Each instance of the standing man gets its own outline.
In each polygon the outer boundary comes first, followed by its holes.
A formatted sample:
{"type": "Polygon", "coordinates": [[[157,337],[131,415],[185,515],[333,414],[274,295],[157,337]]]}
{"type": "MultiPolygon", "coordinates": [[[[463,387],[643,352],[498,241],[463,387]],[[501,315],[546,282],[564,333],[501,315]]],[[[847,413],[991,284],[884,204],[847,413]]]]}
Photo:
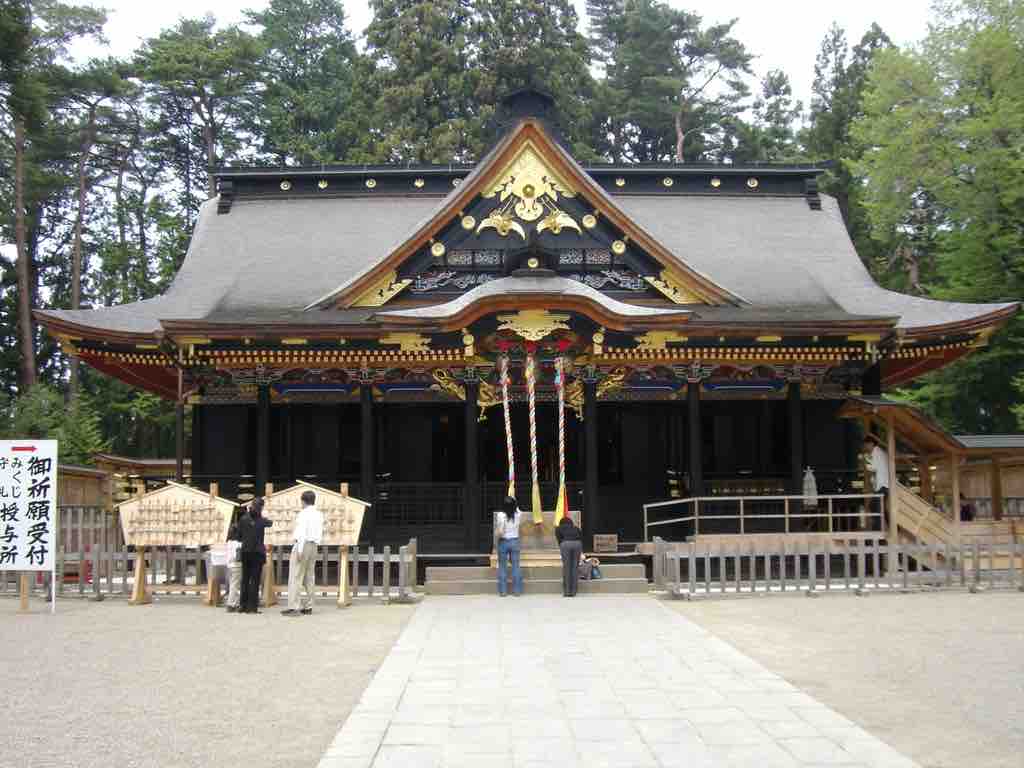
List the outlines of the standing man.
{"type": "Polygon", "coordinates": [[[889,457],[887,451],[882,448],[880,441],[877,437],[869,433],[864,437],[864,452],[868,454],[867,467],[872,474],[874,493],[883,495],[879,502],[881,515],[879,521],[881,531],[888,531],[888,521],[885,501],[888,495],[891,484],[889,468],[889,457]]]}
{"type": "Polygon", "coordinates": [[[315,506],[315,493],[307,489],[301,496],[303,507],[296,519],[293,536],[294,542],[290,557],[288,596],[288,608],[281,613],[287,616],[308,615],[312,612],[316,556],[323,537],[323,516],[315,506]],[[304,591],[300,609],[299,588],[301,583],[304,591]]]}

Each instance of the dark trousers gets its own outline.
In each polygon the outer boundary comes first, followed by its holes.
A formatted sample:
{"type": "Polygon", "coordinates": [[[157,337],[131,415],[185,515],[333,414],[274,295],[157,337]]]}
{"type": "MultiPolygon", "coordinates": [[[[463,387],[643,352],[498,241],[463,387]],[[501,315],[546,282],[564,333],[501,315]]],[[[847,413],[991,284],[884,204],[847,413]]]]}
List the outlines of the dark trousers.
{"type": "Polygon", "coordinates": [[[242,553],[242,579],[240,603],[240,611],[245,612],[257,612],[259,600],[260,581],[265,558],[264,554],[260,552],[254,553],[242,553]]]}
{"type": "Polygon", "coordinates": [[[575,596],[577,592],[578,584],[578,566],[582,552],[582,542],[578,540],[563,541],[560,546],[562,564],[563,588],[563,595],[575,596]]]}

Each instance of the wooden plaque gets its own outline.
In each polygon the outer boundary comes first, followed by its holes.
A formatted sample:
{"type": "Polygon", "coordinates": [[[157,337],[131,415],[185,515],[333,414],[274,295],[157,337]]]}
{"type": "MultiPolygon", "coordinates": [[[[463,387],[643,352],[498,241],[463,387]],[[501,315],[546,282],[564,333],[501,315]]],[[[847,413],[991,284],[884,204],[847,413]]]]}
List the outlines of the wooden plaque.
{"type": "Polygon", "coordinates": [[[324,528],[322,544],[334,546],[355,546],[358,542],[365,510],[371,504],[349,496],[299,480],[296,485],[274,493],[266,497],[263,515],[274,522],[273,526],[266,530],[265,539],[267,544],[286,546],[292,544],[295,519],[302,507],[301,496],[304,491],[311,490],[316,496],[315,506],[323,515],[324,528]]]}
{"type": "Polygon", "coordinates": [[[618,551],[618,534],[594,534],[593,539],[593,551],[599,553],[614,553],[618,551]]]}
{"type": "Polygon", "coordinates": [[[236,503],[183,484],[169,482],[164,487],[118,505],[119,515],[126,544],[136,546],[179,546],[195,548],[225,541],[236,503]]]}

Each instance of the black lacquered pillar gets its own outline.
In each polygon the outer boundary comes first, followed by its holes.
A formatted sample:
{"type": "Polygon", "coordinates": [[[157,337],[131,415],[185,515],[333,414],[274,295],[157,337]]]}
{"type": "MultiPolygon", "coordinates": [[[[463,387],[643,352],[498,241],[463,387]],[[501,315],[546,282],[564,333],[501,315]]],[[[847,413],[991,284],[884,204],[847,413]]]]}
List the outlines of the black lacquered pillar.
{"type": "MultiPolygon", "coordinates": [[[[375,480],[375,433],[372,382],[365,382],[360,385],[361,429],[360,491],[362,500],[373,504],[375,500],[374,486],[375,480]]],[[[373,543],[376,531],[376,509],[375,505],[368,508],[364,516],[361,540],[373,543]]]]}
{"type": "Polygon", "coordinates": [[[597,380],[584,380],[584,448],[585,462],[584,507],[582,511],[582,530],[585,549],[593,549],[593,534],[601,530],[598,476],[598,426],[597,403],[597,380]]]}
{"type": "Polygon", "coordinates": [[[465,383],[465,439],[464,530],[464,544],[467,552],[476,552],[479,547],[480,509],[480,497],[478,461],[478,428],[477,407],[479,383],[476,379],[467,379],[465,383]]]}

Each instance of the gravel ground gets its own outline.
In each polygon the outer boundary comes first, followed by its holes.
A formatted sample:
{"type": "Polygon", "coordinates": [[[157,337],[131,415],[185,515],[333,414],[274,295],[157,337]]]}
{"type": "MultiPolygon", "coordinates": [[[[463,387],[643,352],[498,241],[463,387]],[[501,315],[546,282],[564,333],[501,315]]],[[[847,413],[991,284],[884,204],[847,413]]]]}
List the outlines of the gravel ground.
{"type": "Polygon", "coordinates": [[[868,597],[832,596],[814,600],[798,597],[668,603],[685,615],[927,768],[1020,768],[1024,763],[1024,595],[1017,593],[943,593],[868,597]]]}
{"type": "Polygon", "coordinates": [[[0,599],[0,667],[3,714],[0,724],[0,764],[25,768],[72,766],[78,768],[231,766],[282,768],[315,766],[412,614],[412,606],[361,604],[340,611],[326,598],[310,617],[284,618],[275,607],[259,615],[239,615],[203,606],[196,599],[173,598],[137,608],[115,599],[98,604],[77,599],[59,601],[56,617],[41,603],[33,603],[33,613],[19,616],[17,599],[0,599]]]}

